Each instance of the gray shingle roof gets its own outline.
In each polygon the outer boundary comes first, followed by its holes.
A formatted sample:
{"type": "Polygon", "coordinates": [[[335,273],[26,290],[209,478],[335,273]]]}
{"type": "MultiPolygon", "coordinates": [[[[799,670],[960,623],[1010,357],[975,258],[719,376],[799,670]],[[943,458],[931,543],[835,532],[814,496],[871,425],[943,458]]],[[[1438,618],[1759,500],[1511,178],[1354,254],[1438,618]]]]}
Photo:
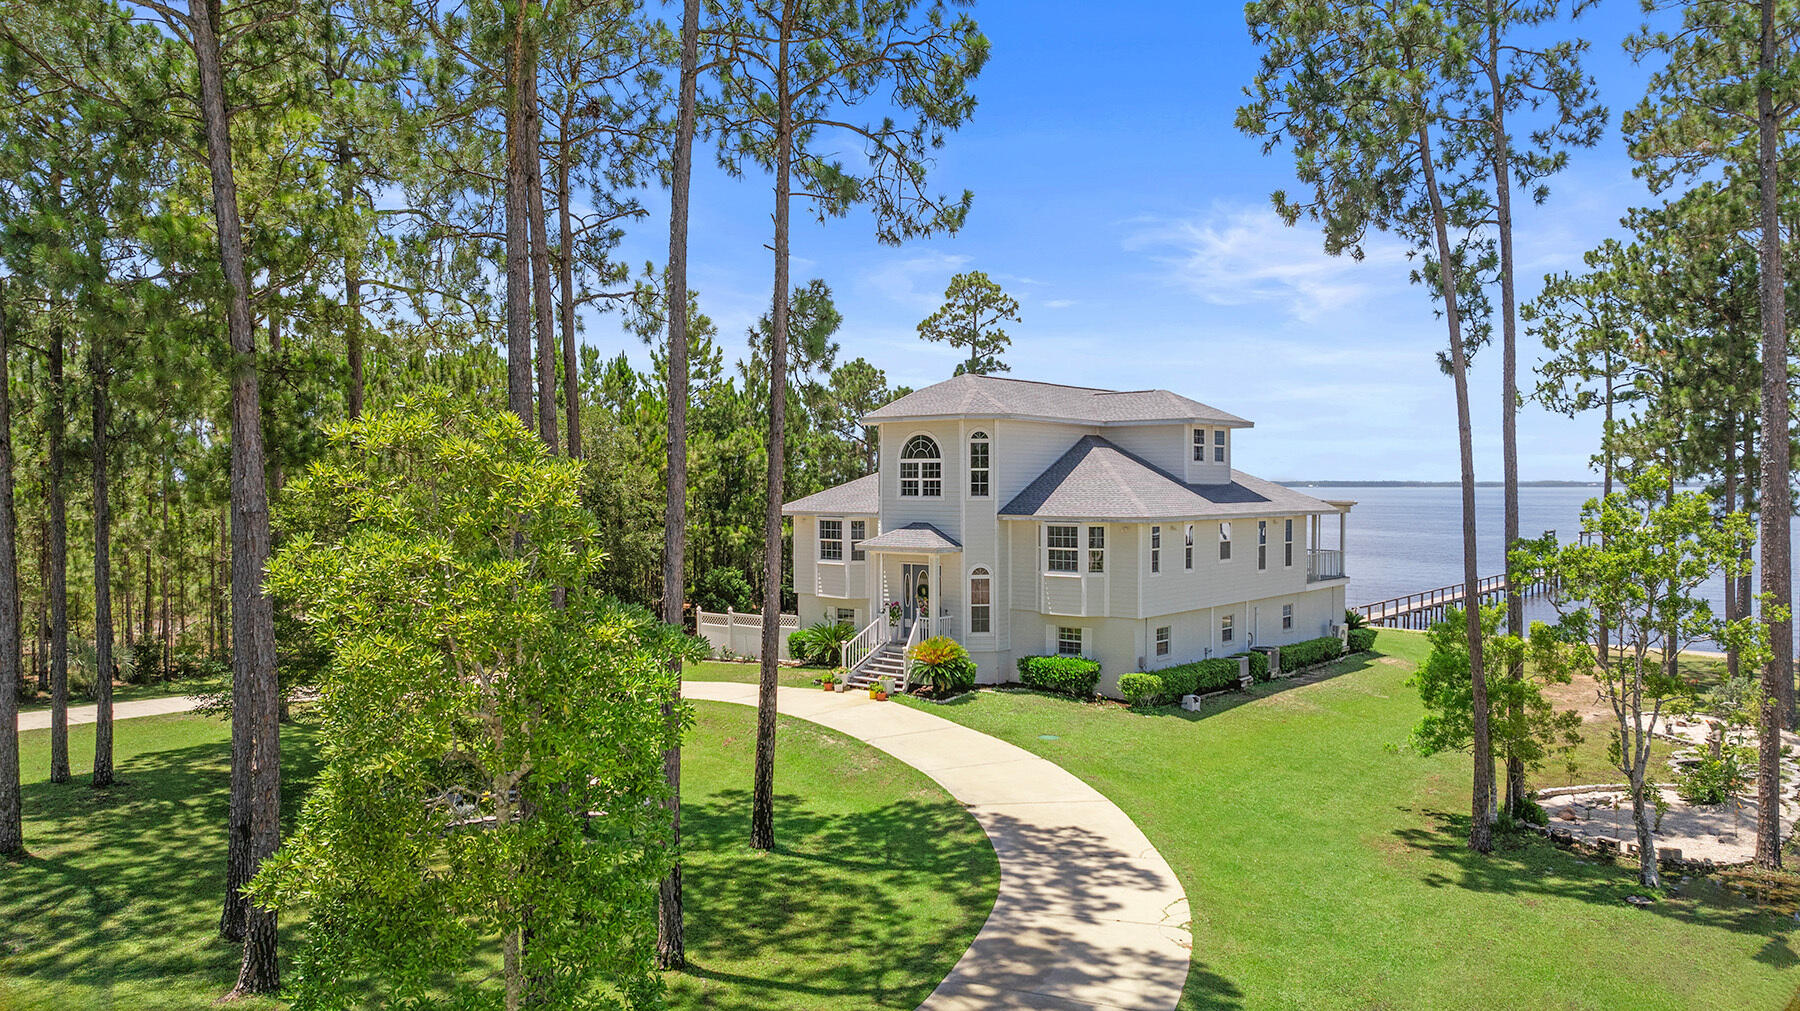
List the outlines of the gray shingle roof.
{"type": "Polygon", "coordinates": [[[1191,485],[1102,438],[1086,435],[1000,511],[1002,517],[1120,521],[1337,512],[1335,508],[1320,500],[1285,487],[1233,470],[1231,483],[1222,485],[1191,485]]]}
{"type": "Polygon", "coordinates": [[[784,515],[840,514],[861,515],[876,515],[879,511],[879,475],[871,474],[785,504],[782,509],[784,515]]]}
{"type": "Polygon", "coordinates": [[[913,392],[870,413],[863,420],[867,423],[904,419],[947,417],[1011,417],[1041,419],[1099,425],[1162,422],[1202,421],[1238,427],[1251,427],[1246,420],[1166,390],[1113,391],[981,375],[963,375],[913,392]]]}
{"type": "Polygon", "coordinates": [[[933,525],[925,522],[915,522],[861,542],[861,547],[866,550],[897,551],[947,552],[961,551],[961,545],[933,525]]]}

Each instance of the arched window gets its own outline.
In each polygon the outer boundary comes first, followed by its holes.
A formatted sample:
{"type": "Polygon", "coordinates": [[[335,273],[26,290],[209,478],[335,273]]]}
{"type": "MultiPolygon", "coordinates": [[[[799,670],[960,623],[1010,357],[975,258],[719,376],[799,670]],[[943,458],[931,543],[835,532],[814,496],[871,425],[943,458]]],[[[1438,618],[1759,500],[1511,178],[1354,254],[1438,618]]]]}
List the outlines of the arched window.
{"type": "Polygon", "coordinates": [[[970,436],[969,449],[969,496],[976,498],[986,498],[990,493],[990,440],[985,432],[977,431],[970,436]]]}
{"type": "Polygon", "coordinates": [[[901,497],[942,497],[942,462],[938,446],[934,440],[924,435],[916,435],[903,446],[901,456],[900,491],[901,497]]]}
{"type": "Polygon", "coordinates": [[[991,579],[989,570],[984,567],[978,567],[972,570],[970,581],[970,605],[969,630],[971,634],[985,634],[991,632],[991,579]]]}

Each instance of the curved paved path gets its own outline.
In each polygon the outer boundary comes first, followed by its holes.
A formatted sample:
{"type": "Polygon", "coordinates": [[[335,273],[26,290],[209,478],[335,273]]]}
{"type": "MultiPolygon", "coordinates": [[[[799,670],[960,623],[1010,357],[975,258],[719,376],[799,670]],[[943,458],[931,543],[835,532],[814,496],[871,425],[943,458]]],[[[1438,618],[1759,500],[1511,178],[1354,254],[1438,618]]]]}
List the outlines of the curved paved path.
{"type": "MultiPolygon", "coordinates": [[[[1186,981],[1191,945],[1187,899],[1171,868],[1128,817],[1100,793],[1060,767],[1021,748],[904,704],[871,702],[865,694],[780,687],[778,711],[852,736],[926,773],[969,809],[985,830],[997,854],[1002,875],[994,907],[967,952],[920,1008],[928,1011],[1122,1009],[1161,1011],[1175,1007],[1186,981]]],[[[689,699],[755,705],[757,688],[752,683],[683,681],[682,692],[689,699]]]]}
{"type": "MultiPolygon", "coordinates": [[[[189,712],[200,704],[201,699],[191,696],[164,696],[139,700],[122,700],[114,703],[114,720],[189,712]]],[[[22,731],[46,729],[50,727],[50,711],[41,709],[19,714],[18,729],[22,731]]],[[[96,706],[91,704],[68,707],[68,722],[70,726],[96,723],[96,706]]]]}

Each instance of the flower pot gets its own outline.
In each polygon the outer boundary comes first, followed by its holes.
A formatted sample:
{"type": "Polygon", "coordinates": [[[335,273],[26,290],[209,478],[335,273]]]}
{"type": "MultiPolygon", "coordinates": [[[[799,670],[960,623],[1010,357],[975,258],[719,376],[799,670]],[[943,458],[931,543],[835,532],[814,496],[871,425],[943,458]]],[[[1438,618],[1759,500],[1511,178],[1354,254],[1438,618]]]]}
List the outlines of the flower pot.
{"type": "Polygon", "coordinates": [[[822,686],[823,690],[827,692],[832,692],[836,691],[836,685],[832,683],[824,683],[822,686]]]}
{"type": "Polygon", "coordinates": [[[886,701],[889,697],[888,693],[884,691],[872,691],[869,696],[876,701],[886,701]]]}

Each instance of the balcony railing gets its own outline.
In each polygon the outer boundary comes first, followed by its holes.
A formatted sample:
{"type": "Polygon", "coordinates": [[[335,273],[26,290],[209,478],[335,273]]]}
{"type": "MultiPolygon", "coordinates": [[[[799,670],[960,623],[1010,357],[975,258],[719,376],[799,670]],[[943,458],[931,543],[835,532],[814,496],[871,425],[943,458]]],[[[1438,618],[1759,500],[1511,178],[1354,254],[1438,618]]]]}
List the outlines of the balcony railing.
{"type": "Polygon", "coordinates": [[[1309,549],[1307,577],[1309,582],[1345,577],[1343,551],[1336,549],[1309,549]]]}

